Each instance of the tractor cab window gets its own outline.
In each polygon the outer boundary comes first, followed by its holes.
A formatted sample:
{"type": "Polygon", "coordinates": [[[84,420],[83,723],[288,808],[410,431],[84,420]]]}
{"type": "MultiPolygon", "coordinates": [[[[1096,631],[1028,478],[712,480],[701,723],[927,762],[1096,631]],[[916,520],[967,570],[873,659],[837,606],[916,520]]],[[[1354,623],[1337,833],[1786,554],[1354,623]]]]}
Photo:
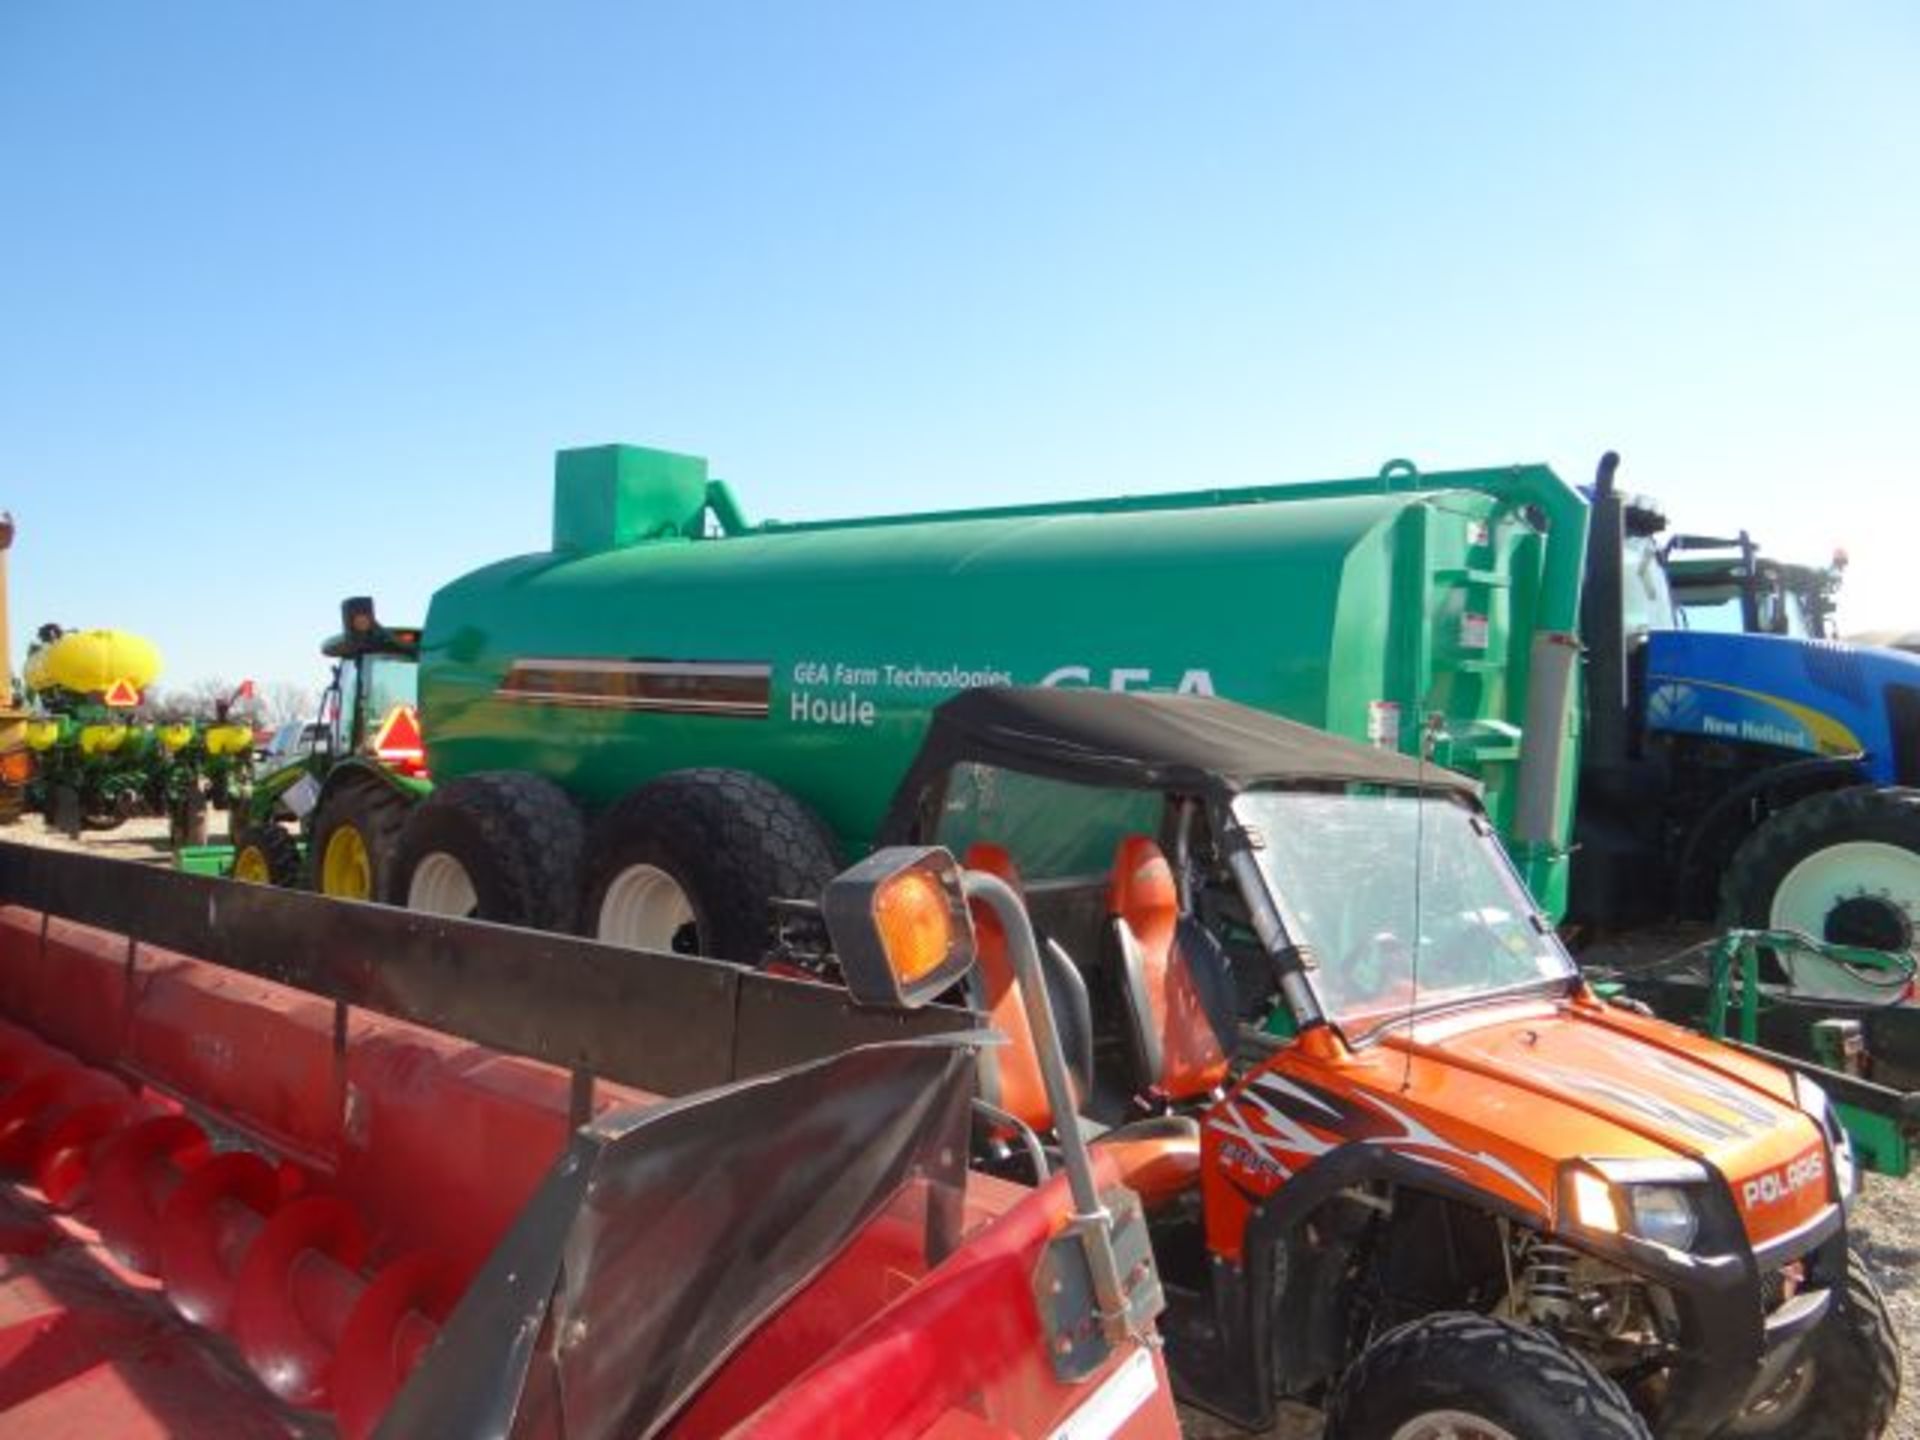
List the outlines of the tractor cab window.
{"type": "Polygon", "coordinates": [[[1390,791],[1347,793],[1265,791],[1242,795],[1235,803],[1235,816],[1261,839],[1256,861],[1296,941],[1309,947],[1318,961],[1311,977],[1323,1010],[1355,1041],[1407,1016],[1487,998],[1567,988],[1576,974],[1571,960],[1552,933],[1536,922],[1536,908],[1490,831],[1469,808],[1448,800],[1390,791]]]}
{"type": "Polygon", "coordinates": [[[383,722],[398,706],[417,706],[418,665],[413,659],[376,653],[346,662],[341,668],[339,716],[334,732],[341,737],[339,748],[371,751],[383,722]]]}
{"type": "Polygon", "coordinates": [[[1672,630],[1680,627],[1659,548],[1652,536],[1635,536],[1626,538],[1623,555],[1622,590],[1624,627],[1629,638],[1655,630],[1672,630]]]}
{"type": "Polygon", "coordinates": [[[984,842],[1004,846],[1028,883],[1096,877],[1104,881],[1121,838],[1131,833],[1157,834],[1164,800],[1155,792],[1090,787],[968,761],[951,770],[933,839],[960,857],[975,843],[984,842]]]}
{"type": "Polygon", "coordinates": [[[332,741],[332,750],[337,754],[349,749],[357,733],[360,686],[360,664],[349,659],[336,667],[335,680],[337,693],[325,718],[332,741]]]}
{"type": "Polygon", "coordinates": [[[383,723],[399,706],[416,707],[418,692],[418,664],[413,659],[391,655],[372,655],[364,660],[365,714],[362,744],[371,747],[383,723]]]}
{"type": "Polygon", "coordinates": [[[1689,584],[1682,593],[1681,611],[1684,628],[1692,631],[1711,633],[1741,633],[1746,627],[1744,597],[1737,582],[1730,580],[1721,585],[1689,584]]]}
{"type": "Polygon", "coordinates": [[[1809,619],[1803,597],[1778,575],[1766,574],[1756,580],[1756,606],[1759,632],[1805,639],[1814,637],[1815,631],[1809,619]]]}

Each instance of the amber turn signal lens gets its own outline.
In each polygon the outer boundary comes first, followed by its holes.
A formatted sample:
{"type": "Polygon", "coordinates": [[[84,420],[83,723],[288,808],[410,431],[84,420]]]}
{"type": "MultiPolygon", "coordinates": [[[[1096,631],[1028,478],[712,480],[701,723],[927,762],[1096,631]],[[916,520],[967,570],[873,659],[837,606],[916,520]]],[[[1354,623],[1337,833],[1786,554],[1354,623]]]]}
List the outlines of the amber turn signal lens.
{"type": "Polygon", "coordinates": [[[15,750],[0,756],[0,781],[13,785],[25,784],[31,778],[33,771],[33,763],[30,753],[25,750],[15,750]]]}
{"type": "Polygon", "coordinates": [[[874,919],[889,965],[902,983],[908,986],[937,969],[947,959],[953,940],[953,919],[947,896],[935,875],[916,869],[903,871],[881,886],[874,898],[874,919]]]}

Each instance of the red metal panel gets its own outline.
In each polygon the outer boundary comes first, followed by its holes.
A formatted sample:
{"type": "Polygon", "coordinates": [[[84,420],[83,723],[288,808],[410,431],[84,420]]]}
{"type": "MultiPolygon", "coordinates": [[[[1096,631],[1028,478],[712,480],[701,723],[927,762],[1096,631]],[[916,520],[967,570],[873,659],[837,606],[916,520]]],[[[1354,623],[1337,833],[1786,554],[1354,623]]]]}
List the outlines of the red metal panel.
{"type": "MultiPolygon", "coordinates": [[[[447,1251],[467,1274],[485,1259],[569,1139],[569,1076],[555,1068],[498,1053],[418,1027],[366,1017],[355,1021],[348,1053],[343,1132],[336,1178],[338,1189],[372,1219],[377,1254],[428,1247],[447,1251]]],[[[596,1108],[656,1102],[657,1096],[603,1083],[596,1089],[596,1108]]]]}
{"type": "Polygon", "coordinates": [[[8,906],[0,930],[6,964],[0,966],[0,1009],[47,1041],[95,1064],[112,1060],[118,1053],[124,1023],[126,942],[121,938],[56,919],[49,922],[43,947],[39,918],[36,913],[8,906]]]}
{"type": "MultiPolygon", "coordinates": [[[[775,1397],[743,1422],[731,1423],[727,1408],[703,1395],[669,1433],[679,1440],[725,1435],[741,1440],[828,1440],[832,1437],[921,1436],[929,1433],[1036,1436],[1049,1434],[1141,1350],[1126,1346],[1097,1374],[1079,1385],[1063,1385],[1053,1374],[1030,1285],[1043,1248],[1071,1213],[1064,1176],[1057,1176],[999,1217],[916,1285],[902,1275],[899,1296],[838,1343],[823,1349],[805,1373],[777,1390],[745,1369],[759,1358],[750,1344],[736,1355],[707,1388],[742,1395],[757,1382],[759,1395],[775,1397]]],[[[1153,1388],[1103,1433],[1128,1440],[1174,1440],[1180,1432],[1164,1367],[1156,1350],[1147,1352],[1153,1388]]],[[[834,1290],[849,1283],[849,1272],[832,1265],[790,1304],[788,1312],[836,1308],[834,1290]]],[[[1103,1186],[1118,1179],[1109,1159],[1095,1159],[1103,1186]]]]}
{"type": "Polygon", "coordinates": [[[332,1168],[338,1138],[336,1066],[333,1044],[333,1005],[315,997],[165,950],[143,946],[136,959],[134,1010],[122,1064],[220,1116],[222,1123],[318,1169],[332,1168]]]}

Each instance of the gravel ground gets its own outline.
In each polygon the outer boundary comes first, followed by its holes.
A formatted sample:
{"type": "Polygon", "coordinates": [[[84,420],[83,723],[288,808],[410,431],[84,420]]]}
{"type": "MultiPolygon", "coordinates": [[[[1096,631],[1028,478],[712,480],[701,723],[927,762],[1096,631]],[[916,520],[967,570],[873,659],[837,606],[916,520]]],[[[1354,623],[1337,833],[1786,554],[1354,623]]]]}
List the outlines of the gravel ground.
{"type": "Polygon", "coordinates": [[[1870,1176],[1856,1214],[1854,1243],[1867,1260],[1888,1304],[1900,1342],[1906,1386],[1893,1424],[1887,1433],[1890,1440],[1920,1440],[1920,1364],[1916,1364],[1916,1345],[1920,1345],[1920,1207],[1915,1206],[1920,1197],[1920,1179],[1911,1176],[1899,1181],[1870,1176]]]}
{"type": "MultiPolygon", "coordinates": [[[[1916,1364],[1916,1345],[1920,1345],[1920,1203],[1920,1179],[1892,1180],[1871,1176],[1856,1214],[1855,1241],[1872,1268],[1886,1298],[1900,1337],[1906,1374],[1911,1379],[1886,1440],[1920,1440],[1920,1364],[1916,1364]]],[[[87,834],[72,842],[48,830],[37,816],[29,816],[0,832],[1,838],[155,863],[166,861],[166,822],[162,819],[132,821],[113,831],[87,834]]],[[[1285,1412],[1264,1440],[1313,1440],[1321,1430],[1316,1416],[1302,1409],[1285,1412]]],[[[1237,1440],[1245,1433],[1195,1412],[1183,1409],[1183,1425],[1190,1440],[1237,1440]]],[[[1655,944],[1678,944],[1692,935],[1660,936],[1655,944]]]]}
{"type": "MultiPolygon", "coordinates": [[[[168,858],[168,824],[163,817],[130,820],[110,831],[84,832],[76,839],[69,839],[48,828],[41,816],[29,813],[13,824],[0,829],[0,839],[66,850],[77,850],[109,857],[160,863],[168,858]]],[[[209,829],[217,836],[224,835],[224,818],[215,816],[209,829]]]]}

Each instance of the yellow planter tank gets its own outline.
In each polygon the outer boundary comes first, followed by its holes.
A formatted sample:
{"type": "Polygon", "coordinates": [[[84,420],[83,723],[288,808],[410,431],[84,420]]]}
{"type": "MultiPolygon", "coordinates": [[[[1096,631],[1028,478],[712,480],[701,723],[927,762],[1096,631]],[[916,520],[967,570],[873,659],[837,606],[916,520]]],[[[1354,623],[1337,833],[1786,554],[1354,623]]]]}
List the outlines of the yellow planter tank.
{"type": "Polygon", "coordinates": [[[126,725],[106,725],[96,724],[83,726],[80,732],[80,746],[83,754],[89,756],[108,754],[118,751],[126,741],[129,731],[126,725]]]}
{"type": "Polygon", "coordinates": [[[219,724],[208,727],[204,733],[204,745],[209,756],[240,756],[250,751],[253,743],[253,732],[249,726],[229,724],[219,724]]]}
{"type": "Polygon", "coordinates": [[[68,633],[35,651],[25,663],[24,678],[28,689],[39,692],[58,688],[80,695],[100,694],[121,683],[143,691],[161,673],[161,657],[156,647],[146,639],[124,631],[97,629],[68,633]]]}

